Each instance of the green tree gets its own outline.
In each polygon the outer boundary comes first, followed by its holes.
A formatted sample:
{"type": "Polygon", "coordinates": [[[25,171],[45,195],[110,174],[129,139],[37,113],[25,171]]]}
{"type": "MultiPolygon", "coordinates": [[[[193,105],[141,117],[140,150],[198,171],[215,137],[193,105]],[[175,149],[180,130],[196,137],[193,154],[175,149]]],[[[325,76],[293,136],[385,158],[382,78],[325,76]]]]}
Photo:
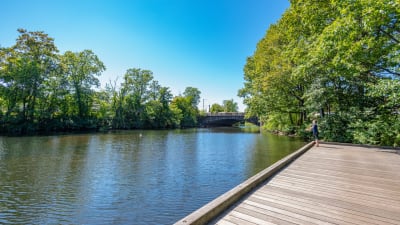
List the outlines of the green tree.
{"type": "Polygon", "coordinates": [[[177,126],[176,122],[174,121],[174,117],[173,113],[170,108],[169,104],[171,101],[173,96],[168,88],[160,86],[159,90],[155,96],[155,99],[150,100],[146,105],[146,127],[153,128],[172,128],[177,126]]]}
{"type": "Polygon", "coordinates": [[[69,115],[84,120],[89,118],[93,102],[93,98],[95,93],[93,89],[95,87],[99,87],[100,84],[97,76],[101,75],[101,72],[105,70],[105,66],[94,53],[90,50],[86,50],[74,53],[70,51],[65,52],[61,59],[61,64],[64,73],[67,77],[69,85],[71,97],[69,103],[69,115]]]}
{"type": "Polygon", "coordinates": [[[303,96],[306,89],[307,82],[302,79],[298,79],[292,76],[293,70],[293,66],[285,53],[289,40],[284,34],[285,27],[280,24],[271,26],[266,35],[258,44],[255,52],[253,56],[248,58],[244,69],[245,75],[245,87],[239,91],[239,96],[244,97],[244,103],[248,105],[247,116],[257,116],[270,129],[287,129],[294,126],[302,124],[305,119],[304,101],[303,96]],[[277,124],[276,118],[280,118],[277,124]],[[279,123],[279,127],[274,126],[279,123]]]}
{"type": "Polygon", "coordinates": [[[112,106],[113,97],[113,93],[106,87],[106,89],[104,90],[100,90],[95,92],[93,99],[93,103],[91,113],[94,117],[96,119],[97,125],[100,129],[108,129],[112,127],[112,120],[115,115],[112,106]]]}
{"type": "Polygon", "coordinates": [[[187,97],[181,96],[177,96],[172,100],[171,104],[171,108],[173,112],[178,113],[178,115],[175,115],[175,118],[180,118],[180,127],[193,127],[197,125],[198,108],[197,110],[197,108],[193,106],[193,98],[190,96],[185,96],[187,97]]]}
{"type": "Polygon", "coordinates": [[[158,81],[154,80],[153,79],[149,85],[149,99],[153,100],[157,100],[159,95],[160,89],[162,88],[161,85],[159,85],[158,81]]]}
{"type": "Polygon", "coordinates": [[[197,107],[200,102],[200,98],[201,91],[194,87],[187,87],[183,93],[183,96],[191,98],[191,103],[194,108],[198,108],[197,107]]]}
{"type": "MultiPolygon", "coordinates": [[[[399,33],[400,27],[398,23],[399,19],[399,3],[395,1],[381,0],[376,1],[364,0],[355,2],[331,1],[332,8],[336,9],[332,22],[328,24],[315,40],[308,62],[305,66],[306,69],[312,68],[320,72],[316,80],[320,80],[319,89],[309,91],[308,102],[314,102],[321,101],[327,106],[329,111],[333,111],[337,114],[331,118],[324,118],[332,124],[338,124],[338,126],[327,126],[326,133],[334,133],[334,130],[346,129],[334,138],[326,136],[333,140],[343,140],[342,136],[354,136],[355,141],[362,143],[389,144],[389,141],[376,141],[373,136],[379,137],[383,135],[373,132],[375,134],[363,136],[360,132],[360,127],[370,126],[375,127],[370,122],[384,124],[391,119],[381,111],[371,111],[377,104],[374,97],[368,94],[372,86],[379,84],[381,79],[385,77],[399,76],[399,33]],[[316,90],[322,92],[315,95],[316,90]],[[352,115],[357,115],[357,118],[352,118],[352,115]],[[357,119],[357,125],[352,124],[357,119]],[[369,136],[369,142],[365,137],[369,136]]],[[[381,92],[382,95],[392,95],[394,94],[381,92]]],[[[353,137],[344,139],[352,141],[353,137]]]]}
{"type": "Polygon", "coordinates": [[[105,90],[110,99],[110,109],[111,123],[113,128],[118,129],[125,129],[129,128],[124,114],[125,108],[125,100],[127,93],[127,89],[125,88],[118,88],[117,86],[118,78],[113,81],[114,82],[110,81],[106,85],[106,90],[105,90]]]}
{"type": "Polygon", "coordinates": [[[217,103],[213,103],[215,104],[212,104],[211,109],[210,108],[211,113],[225,112],[224,111],[224,107],[217,103]]]}
{"type": "Polygon", "coordinates": [[[51,71],[49,79],[45,81],[45,83],[43,86],[43,96],[38,103],[39,115],[39,130],[48,132],[63,129],[65,124],[62,122],[68,120],[68,102],[66,101],[66,97],[70,93],[68,80],[66,76],[63,72],[59,62],[59,55],[58,57],[57,64],[53,70],[51,71]]]}
{"type": "Polygon", "coordinates": [[[128,127],[125,128],[140,128],[144,126],[143,122],[146,118],[145,111],[145,104],[150,98],[150,93],[148,89],[150,84],[153,79],[153,73],[149,70],[143,70],[135,68],[131,69],[128,69],[124,76],[124,81],[121,86],[120,96],[124,98],[121,99],[122,103],[123,116],[128,127]]]}
{"type": "Polygon", "coordinates": [[[55,65],[57,49],[52,38],[43,32],[29,32],[23,29],[18,29],[19,35],[14,46],[10,48],[2,48],[0,51],[0,75],[1,91],[4,95],[5,101],[7,105],[6,120],[12,124],[9,124],[11,129],[15,128],[19,132],[29,132],[35,130],[38,123],[39,116],[37,110],[37,104],[43,97],[43,87],[48,79],[55,65]]]}
{"type": "Polygon", "coordinates": [[[223,103],[223,108],[225,112],[238,112],[238,104],[232,99],[230,100],[224,100],[223,103]]]}
{"type": "Polygon", "coordinates": [[[374,100],[374,105],[363,112],[351,121],[351,126],[354,130],[354,140],[359,143],[379,145],[392,146],[396,147],[400,146],[400,116],[399,112],[400,106],[400,102],[399,98],[400,92],[400,79],[382,79],[377,83],[372,85],[368,85],[366,95],[374,100]]]}

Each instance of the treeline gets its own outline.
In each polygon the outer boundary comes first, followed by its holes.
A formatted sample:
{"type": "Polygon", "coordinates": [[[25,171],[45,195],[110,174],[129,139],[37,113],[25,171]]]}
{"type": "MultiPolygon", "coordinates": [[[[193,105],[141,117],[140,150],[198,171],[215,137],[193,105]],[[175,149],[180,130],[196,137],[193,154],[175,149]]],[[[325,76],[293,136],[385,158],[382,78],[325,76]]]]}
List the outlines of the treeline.
{"type": "Polygon", "coordinates": [[[6,48],[0,48],[0,133],[7,134],[25,134],[41,132],[94,130],[105,129],[167,128],[190,127],[196,126],[199,113],[197,106],[200,100],[200,92],[197,88],[191,87],[186,88],[183,94],[174,97],[168,87],[163,87],[155,80],[151,71],[138,69],[128,69],[123,78],[122,83],[118,84],[117,81],[111,81],[107,84],[105,89],[99,89],[100,83],[97,77],[105,70],[105,66],[91,50],[85,50],[81,52],[74,52],[68,51],[60,55],[53,39],[43,32],[29,32],[19,28],[19,35],[14,46],[6,48]]]}
{"type": "Polygon", "coordinates": [[[254,55],[248,58],[244,68],[245,80],[244,86],[239,92],[239,96],[244,97],[248,108],[247,114],[260,117],[267,129],[284,131],[288,133],[304,134],[304,130],[312,120],[318,117],[323,138],[328,141],[352,142],[357,143],[396,146],[400,144],[400,2],[392,0],[363,0],[353,1],[331,0],[310,1],[306,0],[291,0],[291,5],[278,22],[268,29],[265,36],[258,44],[254,55]]]}

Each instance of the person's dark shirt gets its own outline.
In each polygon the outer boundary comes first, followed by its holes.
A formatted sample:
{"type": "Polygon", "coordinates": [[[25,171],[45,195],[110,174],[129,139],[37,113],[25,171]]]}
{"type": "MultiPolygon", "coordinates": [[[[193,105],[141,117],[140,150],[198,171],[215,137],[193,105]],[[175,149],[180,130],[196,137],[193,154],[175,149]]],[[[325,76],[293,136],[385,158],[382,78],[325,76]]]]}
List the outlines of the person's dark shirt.
{"type": "Polygon", "coordinates": [[[318,135],[318,125],[317,124],[313,124],[312,129],[313,135],[318,135]]]}

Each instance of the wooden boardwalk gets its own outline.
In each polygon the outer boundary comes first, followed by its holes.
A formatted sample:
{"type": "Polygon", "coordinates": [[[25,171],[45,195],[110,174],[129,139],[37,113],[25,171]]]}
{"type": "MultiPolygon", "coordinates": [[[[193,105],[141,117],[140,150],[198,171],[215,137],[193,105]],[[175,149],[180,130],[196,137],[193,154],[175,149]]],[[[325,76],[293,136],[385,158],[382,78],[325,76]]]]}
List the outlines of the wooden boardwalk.
{"type": "Polygon", "coordinates": [[[242,225],[255,224],[400,224],[400,154],[376,148],[366,148],[355,146],[320,144],[320,147],[313,147],[277,174],[249,194],[210,224],[229,225],[238,224],[242,225]]]}

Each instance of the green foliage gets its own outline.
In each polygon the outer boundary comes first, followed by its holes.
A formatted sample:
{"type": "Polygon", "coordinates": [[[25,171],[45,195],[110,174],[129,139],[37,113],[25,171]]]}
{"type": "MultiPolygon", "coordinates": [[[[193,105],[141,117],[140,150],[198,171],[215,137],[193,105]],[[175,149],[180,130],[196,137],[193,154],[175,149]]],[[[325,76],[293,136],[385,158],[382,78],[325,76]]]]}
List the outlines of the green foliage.
{"type": "Polygon", "coordinates": [[[3,127],[7,132],[18,133],[24,133],[31,132],[37,129],[39,125],[37,120],[40,120],[40,113],[37,106],[40,105],[40,100],[46,96],[45,87],[47,83],[53,77],[51,71],[55,68],[57,59],[56,54],[58,51],[54,44],[54,40],[46,34],[42,32],[28,32],[22,29],[19,29],[20,36],[18,37],[15,45],[10,48],[4,48],[0,49],[0,90],[6,104],[5,115],[3,119],[4,123],[3,127]]]}
{"type": "Polygon", "coordinates": [[[238,112],[238,104],[232,99],[230,100],[224,100],[223,102],[223,106],[224,112],[238,112]]]}
{"type": "Polygon", "coordinates": [[[110,129],[160,128],[192,127],[197,125],[197,118],[199,114],[197,106],[200,100],[200,92],[197,88],[189,87],[185,89],[184,96],[173,97],[169,88],[160,86],[157,81],[153,80],[153,72],[136,68],[126,70],[122,84],[117,84],[117,80],[106,85],[104,90],[99,89],[100,84],[98,78],[105,69],[104,65],[96,55],[90,50],[79,52],[66,51],[63,55],[57,54],[58,50],[54,44],[53,39],[43,32],[28,32],[20,28],[20,34],[15,45],[9,48],[0,48],[0,133],[16,135],[39,132],[110,129]]]}
{"type": "Polygon", "coordinates": [[[194,108],[198,108],[197,107],[200,102],[200,96],[201,92],[196,88],[192,87],[187,87],[184,92],[183,95],[183,96],[187,97],[191,99],[191,103],[194,108]]]}
{"type": "Polygon", "coordinates": [[[100,76],[101,72],[105,70],[105,66],[91,50],[83,50],[85,51],[74,53],[69,51],[65,52],[65,54],[61,56],[60,65],[62,68],[62,73],[67,75],[67,82],[68,88],[73,96],[74,101],[69,101],[70,116],[78,117],[83,119],[90,117],[90,112],[93,102],[94,91],[91,89],[94,87],[99,87],[100,83],[96,76],[100,76]]]}
{"type": "Polygon", "coordinates": [[[268,29],[264,38],[258,43],[254,55],[248,58],[244,68],[245,80],[244,87],[239,92],[239,96],[244,97],[244,103],[248,105],[247,114],[262,117],[266,128],[272,130],[278,129],[282,131],[296,129],[299,134],[303,133],[304,124],[311,123],[309,117],[321,116],[321,133],[325,140],[347,142],[353,142],[384,145],[398,145],[399,132],[398,127],[399,104],[398,99],[400,91],[398,80],[400,76],[400,2],[391,0],[330,1],[326,0],[318,1],[292,0],[291,5],[279,21],[268,29]]]}
{"type": "Polygon", "coordinates": [[[334,141],[338,142],[351,143],[353,140],[353,133],[350,124],[354,116],[348,113],[341,113],[339,114],[335,114],[329,115],[323,118],[319,123],[319,129],[321,134],[321,138],[322,138],[327,141],[334,141]]]}
{"type": "Polygon", "coordinates": [[[269,130],[273,131],[277,131],[284,130],[285,128],[284,126],[286,125],[287,121],[285,117],[285,115],[277,113],[278,114],[269,114],[267,118],[264,122],[264,127],[269,130]]]}
{"type": "Polygon", "coordinates": [[[220,104],[215,103],[212,105],[210,110],[212,113],[225,112],[238,112],[238,104],[232,99],[230,100],[225,100],[223,101],[223,105],[218,105],[220,104]]]}
{"type": "Polygon", "coordinates": [[[180,127],[184,128],[189,127],[193,127],[197,126],[197,118],[199,114],[197,107],[193,107],[193,100],[192,96],[185,96],[187,97],[181,96],[177,96],[172,100],[171,104],[171,108],[172,108],[174,112],[178,113],[178,115],[175,115],[175,118],[180,118],[180,124],[179,122],[180,127]]]}
{"type": "Polygon", "coordinates": [[[388,116],[376,115],[373,119],[364,121],[362,120],[358,120],[352,124],[354,128],[354,136],[355,142],[359,143],[377,145],[399,147],[400,145],[400,116],[388,116]]]}
{"type": "Polygon", "coordinates": [[[356,142],[361,143],[378,145],[393,146],[397,147],[400,146],[400,116],[399,112],[400,106],[400,102],[399,98],[400,92],[400,80],[386,79],[381,79],[377,84],[368,86],[366,94],[369,97],[374,99],[375,106],[364,111],[362,115],[351,124],[354,128],[354,138],[356,142]]]}
{"type": "Polygon", "coordinates": [[[210,111],[212,113],[224,112],[224,107],[217,103],[215,103],[211,106],[210,111]]]}

